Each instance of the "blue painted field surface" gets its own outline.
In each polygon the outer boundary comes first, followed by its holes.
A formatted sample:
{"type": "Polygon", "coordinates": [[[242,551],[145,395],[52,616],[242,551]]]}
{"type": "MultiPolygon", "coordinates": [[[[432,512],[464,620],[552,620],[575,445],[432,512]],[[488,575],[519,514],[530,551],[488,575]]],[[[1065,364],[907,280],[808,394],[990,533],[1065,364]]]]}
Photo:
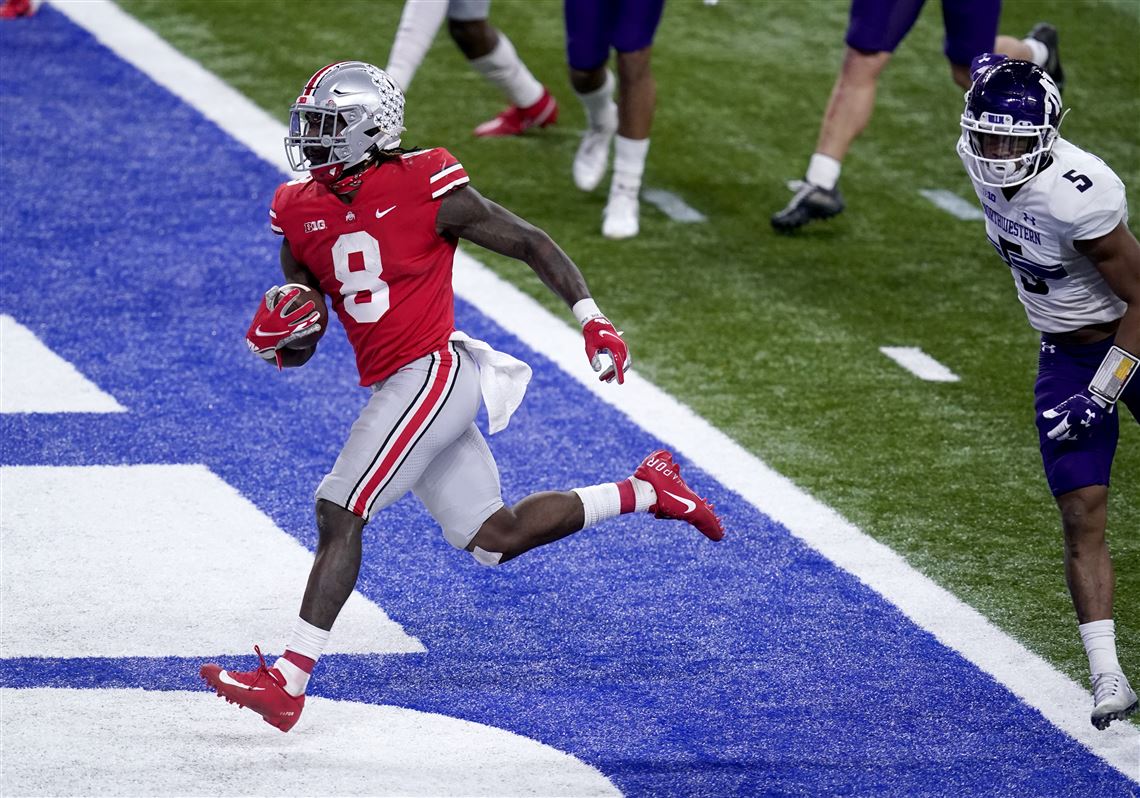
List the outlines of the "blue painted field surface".
{"type": "MultiPolygon", "coordinates": [[[[736,496],[691,467],[688,476],[723,512],[729,533],[717,546],[685,526],[644,517],[620,519],[492,570],[449,548],[417,502],[405,498],[366,529],[366,558],[358,588],[425,644],[428,653],[414,656],[328,656],[318,666],[311,692],[329,697],[410,707],[502,727],[549,744],[596,766],[628,795],[923,795],[1128,795],[1128,782],[996,684],[736,496]]],[[[265,207],[282,176],[49,8],[32,20],[0,25],[0,131],[3,143],[0,249],[4,284],[0,306],[129,409],[125,415],[3,415],[2,464],[205,463],[307,546],[314,546],[311,492],[334,458],[367,392],[359,388],[343,332],[336,324],[309,366],[281,375],[247,353],[241,338],[261,291],[280,277],[265,207]]],[[[566,488],[625,476],[657,442],[473,309],[459,304],[460,327],[531,362],[536,372],[527,400],[507,431],[491,439],[509,501],[548,487],[566,488]]],[[[197,658],[94,660],[28,659],[0,661],[1,685],[197,689],[197,658]]],[[[251,556],[250,569],[274,567],[251,556]]],[[[276,650],[282,640],[252,641],[276,650]]]]}

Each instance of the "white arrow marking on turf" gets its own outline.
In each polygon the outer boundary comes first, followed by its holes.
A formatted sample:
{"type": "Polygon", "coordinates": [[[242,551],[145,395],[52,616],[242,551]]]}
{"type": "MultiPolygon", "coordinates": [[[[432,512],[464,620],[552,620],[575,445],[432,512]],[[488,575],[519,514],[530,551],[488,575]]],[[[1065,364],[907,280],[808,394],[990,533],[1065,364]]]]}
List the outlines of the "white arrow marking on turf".
{"type": "Polygon", "coordinates": [[[0,413],[125,413],[125,408],[78,371],[75,366],[55,353],[30,331],[10,316],[0,314],[0,413]]]}
{"type": "Polygon", "coordinates": [[[38,688],[0,690],[4,760],[0,788],[2,795],[127,795],[150,796],[225,795],[386,796],[621,796],[613,784],[594,767],[549,746],[496,727],[415,710],[309,697],[299,724],[288,734],[277,733],[250,711],[227,706],[205,691],[87,690],[38,688]]]}
{"type": "MultiPolygon", "coordinates": [[[[313,556],[240,493],[203,465],[141,465],[137,466],[41,466],[0,468],[3,496],[0,512],[3,624],[0,657],[101,657],[251,654],[254,642],[277,652],[297,615],[298,587],[304,584],[313,556]]],[[[426,648],[370,601],[354,590],[341,614],[327,653],[423,653],[426,648]]]]}

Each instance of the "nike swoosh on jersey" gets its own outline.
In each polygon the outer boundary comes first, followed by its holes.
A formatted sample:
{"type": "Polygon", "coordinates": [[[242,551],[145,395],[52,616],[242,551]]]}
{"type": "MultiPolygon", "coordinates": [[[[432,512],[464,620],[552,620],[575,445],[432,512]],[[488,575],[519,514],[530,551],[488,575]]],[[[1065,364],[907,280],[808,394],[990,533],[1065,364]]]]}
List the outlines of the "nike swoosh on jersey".
{"type": "Polygon", "coordinates": [[[378,219],[382,218],[398,206],[394,205],[389,208],[383,211],[377,209],[374,216],[378,219]]]}
{"type": "Polygon", "coordinates": [[[267,688],[251,686],[234,679],[228,675],[227,671],[223,670],[219,672],[218,677],[219,681],[229,685],[252,691],[263,691],[267,688]]]}
{"type": "Polygon", "coordinates": [[[662,491],[667,495],[681,502],[686,507],[685,514],[692,513],[696,508],[696,503],[691,500],[681,497],[668,491],[662,491]]]}

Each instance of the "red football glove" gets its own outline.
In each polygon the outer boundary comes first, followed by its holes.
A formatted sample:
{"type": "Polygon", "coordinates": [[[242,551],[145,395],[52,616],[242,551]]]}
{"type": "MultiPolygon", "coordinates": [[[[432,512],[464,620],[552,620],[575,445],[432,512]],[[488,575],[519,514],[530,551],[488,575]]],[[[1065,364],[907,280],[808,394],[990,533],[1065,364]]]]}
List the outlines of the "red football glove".
{"type": "Polygon", "coordinates": [[[300,307],[284,315],[284,310],[292,299],[300,293],[300,288],[272,286],[265,294],[246,334],[246,341],[250,351],[269,362],[275,361],[280,371],[282,367],[279,351],[282,347],[305,336],[320,330],[319,315],[312,300],[306,302],[300,307]]]}
{"type": "Polygon", "coordinates": [[[630,368],[631,359],[628,347],[622,338],[621,334],[607,318],[599,315],[587,319],[583,324],[586,354],[595,372],[600,372],[599,380],[609,383],[615,379],[619,385],[623,384],[625,372],[630,368]],[[609,356],[610,362],[603,371],[602,354],[609,356]]]}

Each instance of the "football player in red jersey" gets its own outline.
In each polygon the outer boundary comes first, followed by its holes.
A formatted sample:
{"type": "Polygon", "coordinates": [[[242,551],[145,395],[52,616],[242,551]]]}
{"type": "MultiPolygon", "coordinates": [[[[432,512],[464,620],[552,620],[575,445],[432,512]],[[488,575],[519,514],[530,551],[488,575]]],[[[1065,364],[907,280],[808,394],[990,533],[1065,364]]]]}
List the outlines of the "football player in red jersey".
{"type": "MultiPolygon", "coordinates": [[[[492,433],[502,428],[521,399],[531,372],[525,364],[455,330],[451,264],[460,237],[527,263],[572,310],[582,327],[587,355],[602,380],[623,383],[630,364],[628,348],[613,325],[598,309],[578,268],[546,234],[470,188],[463,165],[445,148],[406,152],[399,149],[404,100],[399,88],[384,71],[360,61],[330,64],[313,75],[294,104],[286,145],[293,168],[310,176],[279,187],[270,210],[271,228],[283,237],[280,258],[287,281],[316,288],[329,297],[355,352],[361,383],[373,392],[333,467],[317,489],[318,547],[296,624],[282,658],[249,672],[229,672],[212,663],[201,666],[201,675],[223,698],[256,711],[273,726],[288,732],[300,716],[309,675],[327,643],[335,619],[354,588],[362,558],[361,531],[371,516],[412,490],[442,528],[446,541],[492,566],[614,516],[639,510],[688,522],[714,541],[723,538],[723,528],[711,505],[686,486],[670,453],[660,450],[647,456],[629,479],[566,491],[536,493],[509,508],[502,501],[495,460],[474,421],[481,402],[486,401],[492,433]]],[[[320,324],[309,306],[292,307],[297,288],[268,290],[246,335],[253,352],[286,367],[304,364],[316,347],[296,349],[320,324]]]]}

